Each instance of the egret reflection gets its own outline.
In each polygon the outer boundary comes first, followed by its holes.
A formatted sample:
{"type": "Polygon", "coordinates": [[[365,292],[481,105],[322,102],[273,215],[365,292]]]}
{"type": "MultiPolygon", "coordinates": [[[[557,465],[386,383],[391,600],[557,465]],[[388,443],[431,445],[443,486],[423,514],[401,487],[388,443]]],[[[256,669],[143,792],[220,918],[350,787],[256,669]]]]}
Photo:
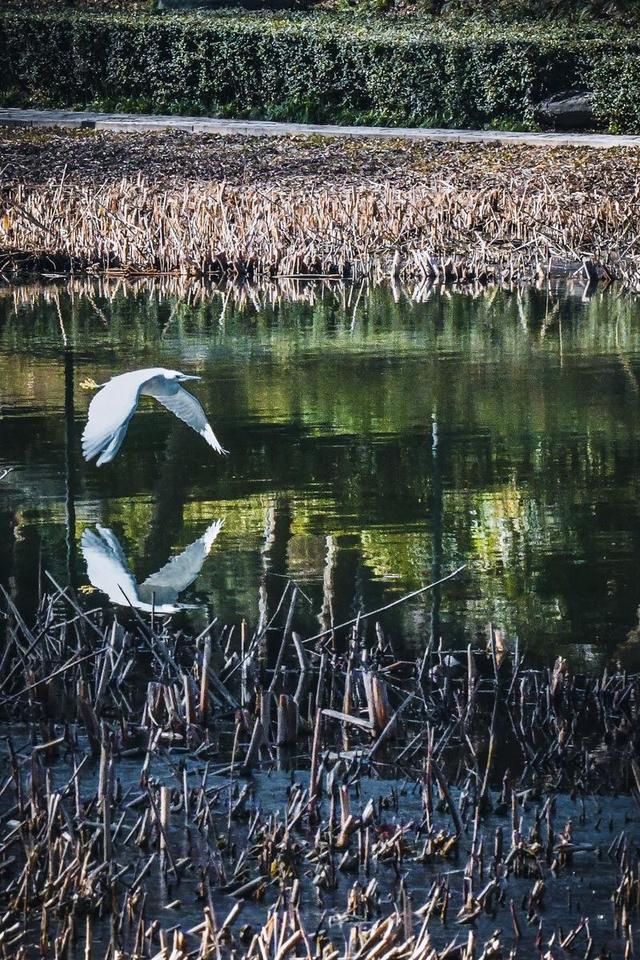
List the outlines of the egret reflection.
{"type": "Polygon", "coordinates": [[[217,439],[198,400],[181,386],[180,382],[202,379],[198,376],[186,375],[178,371],[161,368],[149,368],[130,372],[113,377],[105,384],[99,385],[90,380],[83,384],[89,388],[99,388],[99,393],[93,398],[89,407],[88,418],[82,438],[83,456],[88,461],[96,457],[98,466],[112,461],[118,452],[126,435],[129,422],[136,410],[140,397],[144,395],[153,397],[203,437],[214,450],[221,454],[227,453],[217,439]]]}
{"type": "Polygon", "coordinates": [[[129,567],[120,543],[113,531],[97,524],[96,530],[84,529],[80,545],[87,567],[87,575],[92,586],[108,596],[111,602],[122,605],[130,605],[142,611],[164,614],[173,614],[182,609],[193,608],[193,604],[178,603],[178,597],[197,577],[223,525],[223,521],[219,519],[211,524],[202,536],[141,584],[137,583],[129,567]]]}

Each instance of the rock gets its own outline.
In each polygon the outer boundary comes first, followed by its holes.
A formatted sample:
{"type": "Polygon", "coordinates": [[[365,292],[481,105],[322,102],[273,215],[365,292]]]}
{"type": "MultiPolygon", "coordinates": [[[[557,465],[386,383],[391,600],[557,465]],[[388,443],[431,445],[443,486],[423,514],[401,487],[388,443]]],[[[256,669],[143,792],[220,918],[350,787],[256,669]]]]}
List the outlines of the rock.
{"type": "Polygon", "coordinates": [[[559,93],[543,101],[537,105],[535,112],[535,118],[541,125],[563,130],[592,128],[595,124],[595,120],[593,108],[593,95],[589,92],[581,92],[577,93],[559,93]]]}

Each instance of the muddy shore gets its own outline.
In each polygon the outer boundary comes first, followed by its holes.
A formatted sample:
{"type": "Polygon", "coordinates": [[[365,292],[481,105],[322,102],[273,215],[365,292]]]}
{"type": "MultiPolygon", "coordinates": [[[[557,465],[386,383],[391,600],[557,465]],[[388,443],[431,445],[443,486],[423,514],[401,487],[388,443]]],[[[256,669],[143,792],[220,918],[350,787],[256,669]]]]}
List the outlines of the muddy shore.
{"type": "Polygon", "coordinates": [[[621,203],[637,203],[640,174],[640,149],[623,148],[604,151],[584,147],[541,147],[486,144],[448,144],[399,140],[388,141],[315,137],[264,137],[197,135],[183,132],[130,133],[0,128],[1,183],[4,187],[19,184],[34,186],[62,180],[75,184],[106,183],[142,176],[160,187],[224,181],[230,185],[294,186],[319,187],[383,183],[398,187],[424,186],[433,187],[449,186],[461,190],[507,188],[551,191],[560,202],[575,194],[612,195],[621,203]]]}

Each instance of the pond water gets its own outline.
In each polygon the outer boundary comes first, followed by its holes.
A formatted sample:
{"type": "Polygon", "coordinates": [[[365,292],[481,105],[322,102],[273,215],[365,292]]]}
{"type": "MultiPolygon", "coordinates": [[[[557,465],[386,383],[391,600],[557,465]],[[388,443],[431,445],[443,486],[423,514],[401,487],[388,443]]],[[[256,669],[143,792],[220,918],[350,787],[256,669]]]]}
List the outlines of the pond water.
{"type": "MultiPolygon", "coordinates": [[[[640,597],[640,318],[637,301],[608,291],[588,298],[577,289],[417,293],[329,284],[279,290],[179,290],[146,284],[136,287],[72,284],[0,290],[0,470],[13,469],[0,483],[0,579],[26,613],[33,612],[49,572],[60,584],[88,585],[83,530],[110,529],[138,583],[196,540],[219,518],[224,525],[195,579],[179,598],[197,607],[178,615],[200,623],[216,615],[223,623],[272,615],[288,577],[301,584],[297,624],[308,633],[395,599],[467,563],[458,578],[388,613],[384,623],[416,651],[433,632],[447,643],[471,639],[493,622],[542,658],[557,653],[600,663],[612,656],[633,664],[640,597]],[[81,460],[80,437],[91,395],[79,385],[88,376],[99,382],[127,370],[158,365],[201,375],[201,382],[192,384],[229,456],[221,459],[195,434],[151,399],[143,400],[116,461],[100,468],[81,460]]],[[[81,601],[94,606],[107,600],[96,592],[81,601]]]]}

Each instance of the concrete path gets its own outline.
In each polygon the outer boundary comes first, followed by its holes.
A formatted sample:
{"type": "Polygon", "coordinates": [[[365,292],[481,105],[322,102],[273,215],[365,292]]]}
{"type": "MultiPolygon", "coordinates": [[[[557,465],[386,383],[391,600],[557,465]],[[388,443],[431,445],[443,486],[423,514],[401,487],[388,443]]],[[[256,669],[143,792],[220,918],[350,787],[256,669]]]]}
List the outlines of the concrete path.
{"type": "Polygon", "coordinates": [[[584,146],[602,148],[640,146],[640,136],[619,136],[599,134],[559,133],[535,133],[409,128],[347,126],[230,120],[201,117],[159,116],[127,114],[111,114],[83,111],[0,108],[0,124],[23,127],[59,127],[113,131],[152,131],[179,130],[194,133],[232,134],[250,136],[302,136],[317,135],[331,137],[400,138],[441,142],[496,143],[553,146],[584,146]]]}

